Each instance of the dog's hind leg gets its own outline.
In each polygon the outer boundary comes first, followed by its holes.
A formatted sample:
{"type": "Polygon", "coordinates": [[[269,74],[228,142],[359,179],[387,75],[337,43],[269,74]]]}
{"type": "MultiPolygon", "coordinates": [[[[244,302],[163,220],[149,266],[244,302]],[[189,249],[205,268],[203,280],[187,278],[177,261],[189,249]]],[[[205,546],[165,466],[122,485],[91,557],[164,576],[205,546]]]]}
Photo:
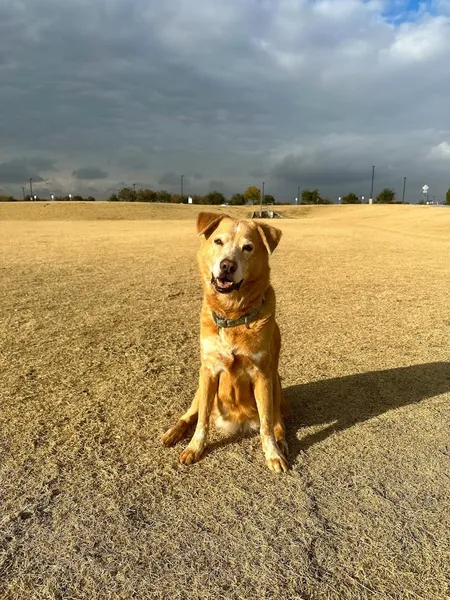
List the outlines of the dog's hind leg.
{"type": "Polygon", "coordinates": [[[283,419],[283,414],[287,412],[288,406],[283,397],[281,383],[278,373],[276,373],[274,377],[273,404],[274,408],[273,412],[274,416],[274,433],[276,441],[281,451],[286,458],[288,455],[288,447],[285,435],[285,427],[283,419]]]}
{"type": "Polygon", "coordinates": [[[197,390],[190,408],[182,416],[175,425],[166,431],[162,438],[163,444],[167,446],[173,446],[184,437],[192,425],[193,425],[197,422],[198,412],[199,390],[197,390]]]}

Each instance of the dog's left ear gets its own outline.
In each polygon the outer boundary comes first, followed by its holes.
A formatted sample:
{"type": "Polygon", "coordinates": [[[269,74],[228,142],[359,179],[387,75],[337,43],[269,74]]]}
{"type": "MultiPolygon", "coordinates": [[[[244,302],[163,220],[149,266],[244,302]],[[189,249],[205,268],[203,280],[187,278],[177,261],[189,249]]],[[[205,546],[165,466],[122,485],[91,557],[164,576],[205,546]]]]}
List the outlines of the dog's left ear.
{"type": "Polygon", "coordinates": [[[204,235],[207,239],[211,234],[217,227],[219,223],[226,215],[222,214],[205,212],[200,212],[197,218],[197,229],[198,235],[204,235]]]}
{"type": "Polygon", "coordinates": [[[258,223],[257,226],[258,231],[266,248],[268,251],[269,255],[273,253],[278,244],[280,240],[282,235],[282,231],[276,228],[262,223],[258,223]]]}

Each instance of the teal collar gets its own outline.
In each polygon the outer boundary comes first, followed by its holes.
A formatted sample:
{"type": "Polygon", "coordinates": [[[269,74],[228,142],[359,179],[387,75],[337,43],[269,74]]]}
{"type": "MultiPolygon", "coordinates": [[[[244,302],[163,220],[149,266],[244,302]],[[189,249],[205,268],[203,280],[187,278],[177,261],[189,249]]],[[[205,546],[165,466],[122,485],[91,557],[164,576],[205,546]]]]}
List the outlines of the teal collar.
{"type": "Polygon", "coordinates": [[[264,303],[264,297],[261,305],[255,308],[249,313],[237,319],[232,320],[218,315],[213,311],[211,311],[212,317],[216,325],[220,328],[227,328],[234,327],[245,324],[248,329],[249,327],[249,323],[256,319],[264,303]]]}

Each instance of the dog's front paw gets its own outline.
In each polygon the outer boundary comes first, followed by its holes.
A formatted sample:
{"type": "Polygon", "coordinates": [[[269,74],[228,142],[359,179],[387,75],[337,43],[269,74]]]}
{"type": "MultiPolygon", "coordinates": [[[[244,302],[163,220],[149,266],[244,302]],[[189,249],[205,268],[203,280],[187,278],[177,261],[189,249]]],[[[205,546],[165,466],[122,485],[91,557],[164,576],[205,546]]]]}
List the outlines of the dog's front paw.
{"type": "Polygon", "coordinates": [[[266,463],[269,469],[277,473],[287,472],[288,470],[288,466],[286,461],[283,457],[279,456],[281,457],[266,459],[266,463]]]}
{"type": "Polygon", "coordinates": [[[199,460],[203,452],[203,448],[195,448],[188,446],[180,455],[179,459],[182,464],[189,465],[193,464],[199,460]]]}

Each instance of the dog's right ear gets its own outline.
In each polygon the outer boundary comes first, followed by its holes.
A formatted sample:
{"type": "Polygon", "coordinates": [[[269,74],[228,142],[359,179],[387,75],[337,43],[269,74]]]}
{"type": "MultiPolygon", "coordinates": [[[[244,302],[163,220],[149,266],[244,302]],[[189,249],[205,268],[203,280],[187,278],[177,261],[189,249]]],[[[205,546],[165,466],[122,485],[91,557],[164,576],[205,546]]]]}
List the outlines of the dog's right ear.
{"type": "Polygon", "coordinates": [[[198,235],[205,235],[206,239],[210,236],[212,232],[216,229],[219,223],[226,215],[216,213],[200,212],[197,218],[197,229],[198,235]]]}

